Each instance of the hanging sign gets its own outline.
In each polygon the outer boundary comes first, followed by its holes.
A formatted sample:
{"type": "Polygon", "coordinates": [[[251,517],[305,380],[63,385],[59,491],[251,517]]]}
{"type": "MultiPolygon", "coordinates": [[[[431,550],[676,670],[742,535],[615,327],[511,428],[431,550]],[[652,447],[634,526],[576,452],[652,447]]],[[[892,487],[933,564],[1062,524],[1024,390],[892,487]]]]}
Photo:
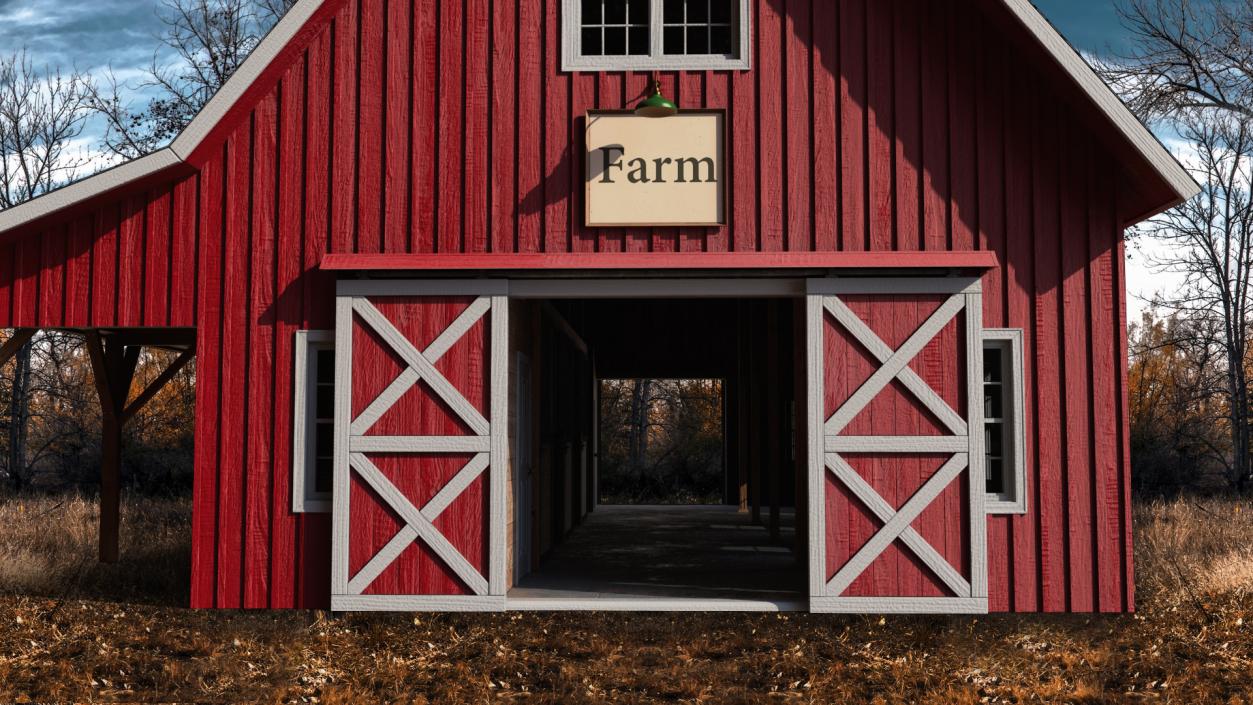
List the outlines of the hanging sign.
{"type": "Polygon", "coordinates": [[[725,111],[696,111],[660,118],[641,117],[629,112],[589,112],[587,116],[585,168],[586,196],[586,226],[593,227],[670,226],[716,227],[725,224],[725,180],[724,165],[725,111]]]}

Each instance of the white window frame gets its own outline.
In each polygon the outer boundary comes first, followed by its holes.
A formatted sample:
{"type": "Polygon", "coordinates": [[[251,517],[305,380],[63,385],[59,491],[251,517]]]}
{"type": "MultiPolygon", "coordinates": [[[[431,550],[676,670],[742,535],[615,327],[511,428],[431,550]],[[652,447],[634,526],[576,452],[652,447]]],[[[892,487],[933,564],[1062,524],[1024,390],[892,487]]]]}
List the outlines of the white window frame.
{"type": "Polygon", "coordinates": [[[663,50],[663,0],[650,0],[650,54],[617,56],[583,56],[580,51],[582,22],[582,0],[563,0],[562,29],[562,70],[572,72],[643,70],[750,70],[751,42],[751,16],[749,0],[735,0],[739,5],[736,33],[737,55],[666,55],[663,50]]]}
{"type": "Polygon", "coordinates": [[[987,514],[1027,514],[1025,411],[1023,337],[1023,329],[983,329],[983,350],[993,347],[1008,351],[1008,368],[1004,370],[1003,386],[1008,387],[1004,404],[1006,437],[1002,457],[1002,468],[1007,474],[1005,491],[999,494],[989,493],[985,503],[987,514]]]}
{"type": "Polygon", "coordinates": [[[335,336],[332,330],[301,330],[296,332],[295,345],[295,363],[293,397],[292,492],[292,512],[297,513],[330,513],[332,509],[332,496],[330,492],[316,493],[316,470],[315,455],[316,433],[312,432],[316,425],[316,395],[310,393],[316,388],[317,374],[316,351],[334,348],[335,336]]]}

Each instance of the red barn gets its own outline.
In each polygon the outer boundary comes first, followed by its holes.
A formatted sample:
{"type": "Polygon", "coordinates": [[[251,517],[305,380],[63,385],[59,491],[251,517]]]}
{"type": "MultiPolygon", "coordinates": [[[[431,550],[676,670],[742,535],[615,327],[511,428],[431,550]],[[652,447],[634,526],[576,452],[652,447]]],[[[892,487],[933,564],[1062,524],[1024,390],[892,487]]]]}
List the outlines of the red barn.
{"type": "MultiPolygon", "coordinates": [[[[0,327],[86,331],[106,404],[106,454],[114,458],[134,354],[141,346],[183,347],[197,358],[192,603],[196,607],[380,609],[800,609],[859,612],[1132,611],[1134,604],[1128,446],[1123,230],[1195,194],[1195,183],[1026,0],[300,0],[209,105],[169,147],[0,214],[0,327]],[[597,508],[596,379],[694,376],[724,380],[727,511],[698,517],[597,508]],[[581,541],[587,550],[545,584],[553,556],[581,541]]],[[[103,476],[104,556],[115,551],[116,462],[103,476]]]]}

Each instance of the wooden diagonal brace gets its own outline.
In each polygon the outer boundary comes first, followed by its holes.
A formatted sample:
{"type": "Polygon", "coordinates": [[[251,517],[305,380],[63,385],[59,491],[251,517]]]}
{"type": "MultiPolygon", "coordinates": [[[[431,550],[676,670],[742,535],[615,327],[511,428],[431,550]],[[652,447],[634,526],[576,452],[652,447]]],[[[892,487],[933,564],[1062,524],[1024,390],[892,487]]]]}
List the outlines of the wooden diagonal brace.
{"type": "Polygon", "coordinates": [[[15,356],[22,346],[31,340],[36,333],[36,329],[22,328],[24,329],[17,329],[14,333],[0,348],[0,367],[3,367],[11,358],[15,356]]]}
{"type": "Polygon", "coordinates": [[[151,383],[137,396],[135,400],[126,406],[120,415],[123,424],[132,418],[166,386],[177,374],[195,355],[195,347],[188,347],[151,383]]]}

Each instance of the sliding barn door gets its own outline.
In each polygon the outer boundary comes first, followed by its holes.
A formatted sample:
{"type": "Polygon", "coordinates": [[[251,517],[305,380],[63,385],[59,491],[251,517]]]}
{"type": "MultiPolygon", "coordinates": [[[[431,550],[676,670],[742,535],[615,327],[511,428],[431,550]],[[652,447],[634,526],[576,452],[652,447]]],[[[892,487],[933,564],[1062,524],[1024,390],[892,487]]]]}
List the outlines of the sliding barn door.
{"type": "Polygon", "coordinates": [[[808,410],[811,610],[826,612],[888,612],[979,613],[987,610],[982,401],[981,302],[977,279],[875,279],[812,279],[807,296],[809,403],[808,410]]]}
{"type": "Polygon", "coordinates": [[[503,610],[505,590],[505,482],[507,405],[507,297],[504,283],[364,281],[339,283],[337,311],[336,441],[333,498],[332,608],[338,610],[503,610]]]}

